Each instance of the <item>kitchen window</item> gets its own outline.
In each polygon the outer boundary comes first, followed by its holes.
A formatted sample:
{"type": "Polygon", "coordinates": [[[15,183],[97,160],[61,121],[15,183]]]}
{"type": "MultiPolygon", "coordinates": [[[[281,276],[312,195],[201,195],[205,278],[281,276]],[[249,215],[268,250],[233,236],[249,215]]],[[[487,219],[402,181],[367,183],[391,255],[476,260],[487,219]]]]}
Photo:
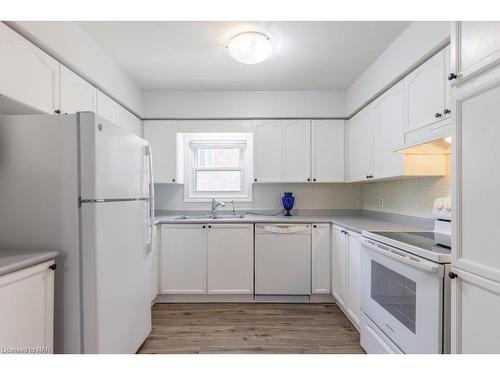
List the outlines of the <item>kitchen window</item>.
{"type": "Polygon", "coordinates": [[[208,134],[185,134],[184,139],[186,174],[185,189],[185,202],[206,202],[214,198],[238,201],[251,201],[251,156],[251,135],[247,133],[237,133],[233,134],[223,133],[218,133],[208,134]]]}

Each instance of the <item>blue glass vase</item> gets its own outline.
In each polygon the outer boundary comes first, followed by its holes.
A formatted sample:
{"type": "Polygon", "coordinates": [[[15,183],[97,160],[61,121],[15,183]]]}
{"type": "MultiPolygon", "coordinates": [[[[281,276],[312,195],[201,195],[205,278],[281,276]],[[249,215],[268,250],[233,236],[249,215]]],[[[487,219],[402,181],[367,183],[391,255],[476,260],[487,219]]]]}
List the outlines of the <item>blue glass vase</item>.
{"type": "Polygon", "coordinates": [[[285,192],[283,197],[282,198],[282,202],[283,208],[288,212],[284,215],[287,216],[291,216],[291,214],[290,212],[293,208],[295,200],[295,197],[293,197],[293,193],[291,192],[285,192]]]}

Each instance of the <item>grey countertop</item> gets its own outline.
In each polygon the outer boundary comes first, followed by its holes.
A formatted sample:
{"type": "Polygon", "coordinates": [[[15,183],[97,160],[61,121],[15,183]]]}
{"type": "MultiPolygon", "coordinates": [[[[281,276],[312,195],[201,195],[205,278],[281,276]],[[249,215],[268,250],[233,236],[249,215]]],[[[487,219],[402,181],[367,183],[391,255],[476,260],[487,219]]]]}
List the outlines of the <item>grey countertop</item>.
{"type": "Polygon", "coordinates": [[[199,219],[179,219],[180,215],[170,215],[156,215],[156,223],[162,224],[217,223],[332,223],[356,232],[367,231],[394,230],[422,230],[422,227],[408,224],[395,222],[377,218],[370,217],[359,214],[330,214],[283,216],[283,215],[276,216],[268,215],[255,215],[249,214],[242,218],[220,219],[209,219],[205,218],[199,219]]]}
{"type": "Polygon", "coordinates": [[[0,276],[1,276],[38,264],[51,260],[56,258],[58,254],[57,251],[34,251],[12,250],[0,250],[0,276]]]}

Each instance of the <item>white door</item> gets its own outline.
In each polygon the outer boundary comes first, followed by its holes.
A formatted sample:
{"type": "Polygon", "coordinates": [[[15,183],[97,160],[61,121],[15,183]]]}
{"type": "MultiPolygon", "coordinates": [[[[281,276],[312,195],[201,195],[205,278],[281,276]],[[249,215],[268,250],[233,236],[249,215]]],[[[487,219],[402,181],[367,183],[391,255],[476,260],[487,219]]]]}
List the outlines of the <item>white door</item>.
{"type": "Polygon", "coordinates": [[[83,203],[81,208],[82,224],[82,258],[83,326],[83,344],[85,353],[135,353],[148,335],[151,329],[151,301],[150,286],[151,274],[149,258],[146,244],[148,233],[148,206],[146,201],[121,201],[119,202],[83,203]]]}
{"type": "Polygon", "coordinates": [[[329,294],[331,291],[331,271],[330,273],[331,258],[330,224],[313,224],[312,233],[312,294],[329,294]]]}
{"type": "Polygon", "coordinates": [[[405,132],[409,132],[414,131],[444,119],[444,110],[446,106],[446,81],[445,50],[442,50],[407,76],[403,81],[405,93],[406,115],[405,132]]]}
{"type": "Polygon", "coordinates": [[[498,221],[500,178],[496,161],[500,159],[500,150],[498,146],[500,131],[498,120],[500,113],[500,69],[494,69],[474,79],[456,89],[454,146],[455,160],[455,191],[453,203],[453,230],[455,234],[452,247],[452,271],[459,276],[452,282],[452,353],[500,353],[498,324],[491,321],[500,315],[500,255],[496,233],[498,229],[498,221]]]}
{"type": "Polygon", "coordinates": [[[80,159],[81,179],[81,199],[117,199],[144,198],[149,196],[149,171],[148,156],[146,152],[147,142],[141,138],[133,135],[114,124],[90,113],[80,113],[80,149],[81,155],[80,159]]]}
{"type": "Polygon", "coordinates": [[[462,82],[479,74],[496,65],[500,57],[500,22],[496,21],[457,21],[452,29],[452,65],[458,82],[462,82]]]}
{"type": "Polygon", "coordinates": [[[310,132],[310,120],[283,120],[283,182],[306,182],[311,181],[311,166],[310,161],[311,155],[310,132]]]}
{"type": "Polygon", "coordinates": [[[79,76],[71,71],[63,65],[60,65],[60,109],[62,113],[73,113],[81,111],[85,111],[96,112],[96,107],[97,89],[79,76]]]}
{"type": "Polygon", "coordinates": [[[341,307],[345,307],[346,295],[346,243],[345,229],[336,226],[332,226],[332,265],[331,269],[332,275],[332,294],[333,296],[341,307]]]}
{"type": "Polygon", "coordinates": [[[54,59],[22,37],[4,24],[0,22],[0,94],[32,107],[40,111],[47,113],[52,114],[59,109],[59,63],[54,59]]]}
{"type": "Polygon", "coordinates": [[[54,272],[48,267],[55,262],[49,261],[5,275],[0,277],[0,299],[2,303],[0,310],[0,348],[7,350],[22,350],[28,348],[32,350],[39,350],[39,352],[25,352],[29,354],[53,353],[54,305],[54,272]]]}
{"type": "Polygon", "coordinates": [[[161,121],[144,121],[144,139],[148,141],[152,149],[154,173],[154,183],[175,183],[177,178],[177,120],[163,120],[161,121]]]}
{"type": "Polygon", "coordinates": [[[401,81],[374,102],[373,107],[374,149],[374,159],[373,163],[374,169],[374,178],[381,178],[394,177],[403,175],[403,155],[394,151],[399,147],[401,147],[404,141],[404,105],[403,84],[401,81]]]}
{"type": "Polygon", "coordinates": [[[360,312],[360,296],[361,292],[360,285],[360,277],[361,269],[360,271],[361,257],[361,248],[360,235],[349,230],[347,233],[347,283],[346,287],[347,291],[346,302],[346,310],[354,324],[359,330],[360,312]]]}
{"type": "Polygon", "coordinates": [[[349,182],[363,181],[369,178],[372,173],[373,157],[373,124],[371,121],[371,107],[368,106],[348,121],[348,142],[349,148],[348,152],[349,178],[349,182]]]}
{"type": "Polygon", "coordinates": [[[254,182],[280,182],[282,179],[282,120],[256,120],[254,124],[254,182]]]}
{"type": "Polygon", "coordinates": [[[497,319],[500,315],[500,284],[487,279],[456,268],[452,271],[458,276],[452,282],[452,353],[479,354],[500,354],[500,326],[497,319]]]}
{"type": "Polygon", "coordinates": [[[311,125],[312,143],[312,182],[344,182],[344,120],[312,120],[311,125]]]}
{"type": "Polygon", "coordinates": [[[207,227],[207,284],[208,294],[253,294],[253,224],[209,224],[207,227]]]}
{"type": "Polygon", "coordinates": [[[206,294],[206,224],[173,224],[173,225],[161,225],[161,294],[206,294]]]}

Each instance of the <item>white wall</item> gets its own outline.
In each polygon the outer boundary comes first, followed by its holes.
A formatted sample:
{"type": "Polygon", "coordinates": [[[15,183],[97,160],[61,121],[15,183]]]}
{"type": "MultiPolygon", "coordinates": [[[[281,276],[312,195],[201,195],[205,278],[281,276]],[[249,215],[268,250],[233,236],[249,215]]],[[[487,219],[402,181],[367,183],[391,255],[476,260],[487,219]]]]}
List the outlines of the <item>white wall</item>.
{"type": "MultiPolygon", "coordinates": [[[[296,198],[295,209],[356,209],[361,208],[361,189],[360,184],[253,184],[253,202],[247,203],[235,203],[236,210],[260,209],[268,209],[277,210],[281,209],[281,197],[284,192],[293,192],[296,198]]],[[[155,184],[155,208],[162,210],[183,210],[185,209],[206,210],[210,209],[209,203],[185,203],[183,193],[183,185],[165,184],[155,184]]],[[[227,205],[226,208],[231,210],[231,205],[227,205]]]]}
{"type": "Polygon", "coordinates": [[[345,117],[345,93],[340,91],[149,91],[144,93],[144,118],[214,118],[265,117],[345,117]]]}
{"type": "Polygon", "coordinates": [[[431,217],[433,204],[436,198],[445,197],[450,195],[451,178],[451,155],[448,159],[446,176],[442,177],[426,177],[416,178],[414,177],[401,180],[375,182],[371,183],[366,183],[362,185],[362,207],[363,209],[425,217],[431,217]],[[383,208],[379,207],[379,200],[381,197],[384,201],[383,208]]]}
{"type": "Polygon", "coordinates": [[[24,36],[49,52],[59,60],[91,83],[103,87],[104,91],[110,94],[119,101],[140,115],[143,113],[143,102],[142,91],[139,87],[114,61],[110,56],[87,35],[75,22],[67,21],[62,22],[48,21],[17,21],[6,23],[24,36]]]}
{"type": "Polygon", "coordinates": [[[416,63],[419,63],[434,50],[444,46],[448,42],[452,27],[451,22],[439,21],[419,21],[411,23],[408,27],[346,91],[346,113],[350,114],[387,86],[396,78],[414,67],[416,63]]]}

